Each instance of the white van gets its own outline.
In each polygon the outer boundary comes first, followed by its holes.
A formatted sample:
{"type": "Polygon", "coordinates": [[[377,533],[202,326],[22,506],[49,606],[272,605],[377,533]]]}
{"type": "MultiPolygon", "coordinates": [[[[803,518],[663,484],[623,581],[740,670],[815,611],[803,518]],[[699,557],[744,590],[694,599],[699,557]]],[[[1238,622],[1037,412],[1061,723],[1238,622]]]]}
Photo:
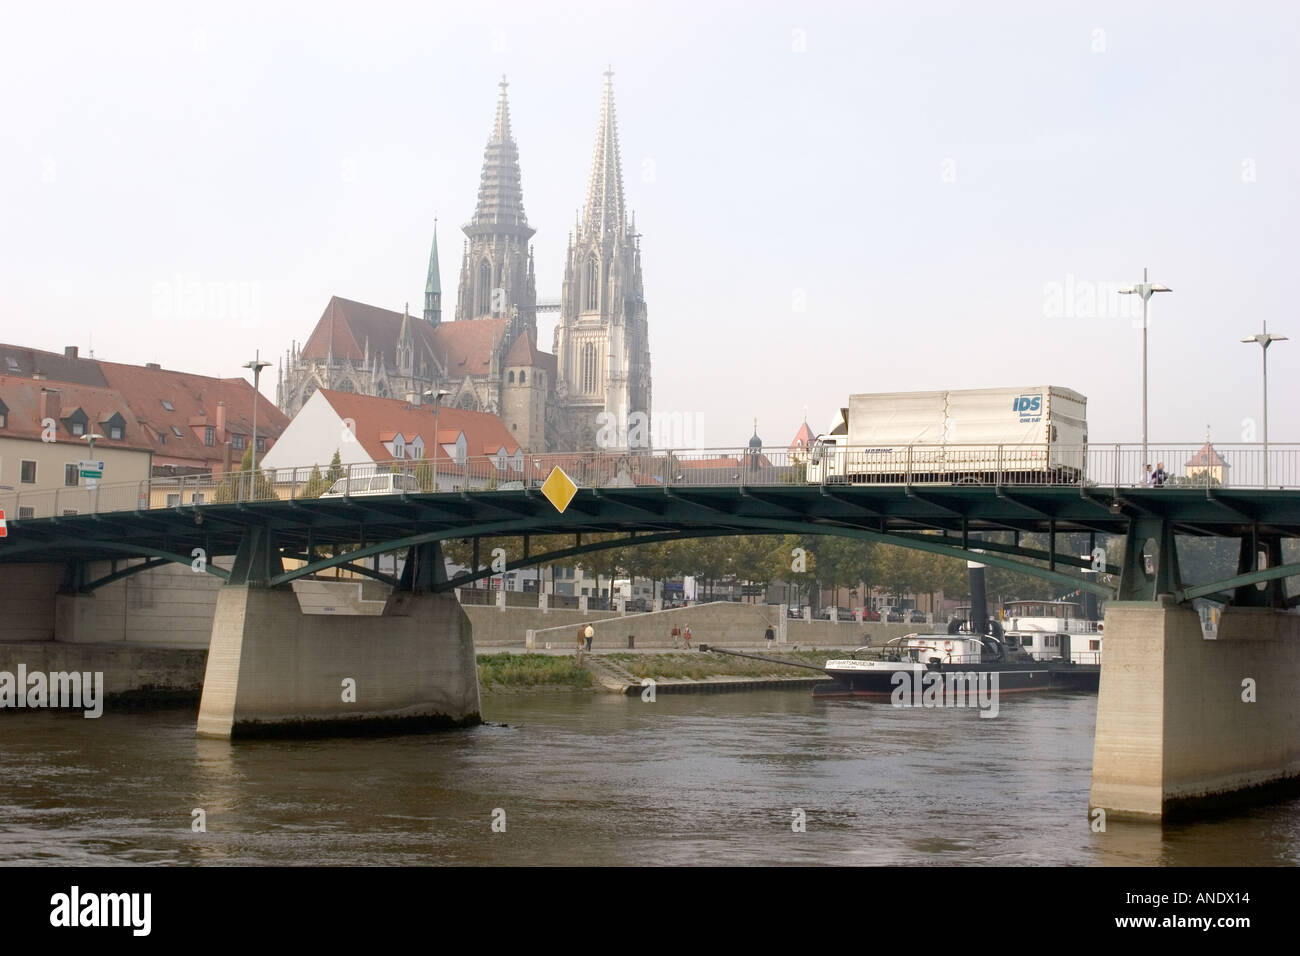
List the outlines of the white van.
{"type": "Polygon", "coordinates": [[[384,495],[407,493],[418,493],[422,490],[419,481],[414,475],[399,473],[389,473],[363,477],[342,478],[335,482],[328,491],[320,496],[324,498],[351,496],[384,495]]]}

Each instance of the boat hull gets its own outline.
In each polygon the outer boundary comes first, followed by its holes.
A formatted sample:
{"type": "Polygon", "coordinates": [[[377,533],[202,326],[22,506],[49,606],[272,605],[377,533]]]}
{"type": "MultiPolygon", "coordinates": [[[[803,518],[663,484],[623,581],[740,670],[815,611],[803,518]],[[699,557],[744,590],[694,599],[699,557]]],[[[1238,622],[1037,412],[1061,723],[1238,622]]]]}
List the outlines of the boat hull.
{"type": "Polygon", "coordinates": [[[890,701],[901,682],[894,676],[902,670],[909,673],[909,688],[913,678],[929,672],[944,675],[972,675],[986,687],[996,673],[998,693],[1048,692],[1055,691],[1096,692],[1099,685],[1100,666],[1054,662],[1026,662],[934,665],[923,671],[909,671],[906,664],[894,669],[886,666],[870,670],[843,670],[827,669],[828,682],[815,685],[812,692],[815,697],[852,697],[890,701]]]}

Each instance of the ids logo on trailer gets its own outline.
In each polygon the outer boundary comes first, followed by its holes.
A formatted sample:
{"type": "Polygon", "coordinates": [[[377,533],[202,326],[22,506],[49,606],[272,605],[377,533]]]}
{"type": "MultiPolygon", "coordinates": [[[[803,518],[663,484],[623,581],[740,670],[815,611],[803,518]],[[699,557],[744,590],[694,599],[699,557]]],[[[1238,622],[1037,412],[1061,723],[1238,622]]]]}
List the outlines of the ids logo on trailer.
{"type": "Polygon", "coordinates": [[[1042,397],[1040,393],[1031,395],[1022,395],[1013,399],[1013,412],[1020,416],[1022,422],[1035,420],[1034,416],[1041,416],[1042,408],[1042,397]]]}

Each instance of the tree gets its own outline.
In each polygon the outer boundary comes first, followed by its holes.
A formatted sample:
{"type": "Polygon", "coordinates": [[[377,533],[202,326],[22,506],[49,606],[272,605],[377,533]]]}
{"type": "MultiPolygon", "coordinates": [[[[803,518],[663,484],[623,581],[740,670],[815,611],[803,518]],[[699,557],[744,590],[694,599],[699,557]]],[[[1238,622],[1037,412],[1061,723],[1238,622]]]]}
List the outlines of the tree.
{"type": "Polygon", "coordinates": [[[253,450],[251,446],[244,453],[239,472],[227,475],[225,479],[214,491],[214,500],[219,502],[277,499],[272,472],[252,472],[252,456],[253,450]]]}
{"type": "Polygon", "coordinates": [[[318,465],[314,465],[307,482],[298,490],[298,496],[302,498],[317,498],[330,489],[331,483],[322,474],[318,465]]]}

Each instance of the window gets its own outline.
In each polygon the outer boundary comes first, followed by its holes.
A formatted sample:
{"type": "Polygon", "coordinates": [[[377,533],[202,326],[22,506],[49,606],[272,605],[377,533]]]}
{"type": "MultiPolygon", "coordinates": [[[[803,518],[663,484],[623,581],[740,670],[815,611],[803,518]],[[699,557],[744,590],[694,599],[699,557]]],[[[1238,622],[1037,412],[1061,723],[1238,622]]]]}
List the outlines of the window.
{"type": "Polygon", "coordinates": [[[172,425],[171,428],[172,433],[178,438],[183,437],[183,434],[177,425],[172,425]]]}
{"type": "Polygon", "coordinates": [[[34,518],[34,507],[19,506],[19,519],[29,519],[34,518]]]}
{"type": "Polygon", "coordinates": [[[1089,650],[1094,651],[1101,651],[1101,640],[1089,640],[1089,650]]]}
{"type": "Polygon", "coordinates": [[[70,426],[70,432],[75,437],[83,436],[85,433],[85,427],[83,423],[79,422],[72,422],[70,426]]]}
{"type": "Polygon", "coordinates": [[[515,384],[515,372],[511,370],[508,374],[508,384],[515,384]]]}
{"type": "Polygon", "coordinates": [[[170,412],[175,410],[173,404],[169,401],[165,399],[161,399],[161,404],[164,409],[170,412]]]}
{"type": "Polygon", "coordinates": [[[78,509],[62,509],[62,516],[76,516],[78,513],[78,509]]]}
{"type": "Polygon", "coordinates": [[[206,500],[205,494],[200,492],[195,492],[192,497],[192,503],[196,505],[204,504],[206,500]]]}
{"type": "Polygon", "coordinates": [[[245,438],[241,435],[234,435],[231,439],[231,445],[233,450],[243,450],[245,446],[245,438]]]}
{"type": "Polygon", "coordinates": [[[157,437],[159,445],[164,445],[166,440],[166,436],[160,432],[157,437]]]}
{"type": "Polygon", "coordinates": [[[266,438],[259,436],[256,440],[256,450],[259,454],[266,450],[266,438]]]}
{"type": "Polygon", "coordinates": [[[485,315],[490,313],[491,307],[491,290],[490,267],[488,262],[485,258],[480,264],[478,272],[477,293],[475,301],[477,306],[475,315],[485,315]]]}
{"type": "Polygon", "coordinates": [[[594,256],[587,261],[586,280],[586,311],[592,311],[599,308],[599,264],[594,256]]]}
{"type": "Polygon", "coordinates": [[[526,372],[521,370],[519,374],[519,382],[521,385],[526,383],[526,372]]]}
{"type": "Polygon", "coordinates": [[[19,372],[19,365],[15,358],[11,356],[6,356],[6,360],[7,366],[10,372],[19,372]]]}
{"type": "Polygon", "coordinates": [[[215,442],[215,426],[206,426],[204,433],[204,442],[205,446],[212,447],[215,442]]]}
{"type": "Polygon", "coordinates": [[[65,476],[64,481],[65,487],[74,487],[78,485],[79,481],[79,473],[77,464],[65,464],[65,476]]]}
{"type": "Polygon", "coordinates": [[[596,392],[596,355],[594,343],[587,343],[582,346],[580,376],[581,388],[584,393],[590,394],[596,392]]]}
{"type": "Polygon", "coordinates": [[[0,411],[0,428],[7,428],[7,412],[0,411]]]}
{"type": "Polygon", "coordinates": [[[181,497],[179,493],[169,493],[166,497],[166,507],[178,507],[180,504],[181,497]]]}
{"type": "Polygon", "coordinates": [[[20,479],[21,483],[33,484],[37,481],[36,461],[32,460],[22,460],[20,463],[20,479]]]}
{"type": "Polygon", "coordinates": [[[122,425],[110,425],[108,429],[108,437],[113,440],[123,440],[124,432],[122,425]]]}

